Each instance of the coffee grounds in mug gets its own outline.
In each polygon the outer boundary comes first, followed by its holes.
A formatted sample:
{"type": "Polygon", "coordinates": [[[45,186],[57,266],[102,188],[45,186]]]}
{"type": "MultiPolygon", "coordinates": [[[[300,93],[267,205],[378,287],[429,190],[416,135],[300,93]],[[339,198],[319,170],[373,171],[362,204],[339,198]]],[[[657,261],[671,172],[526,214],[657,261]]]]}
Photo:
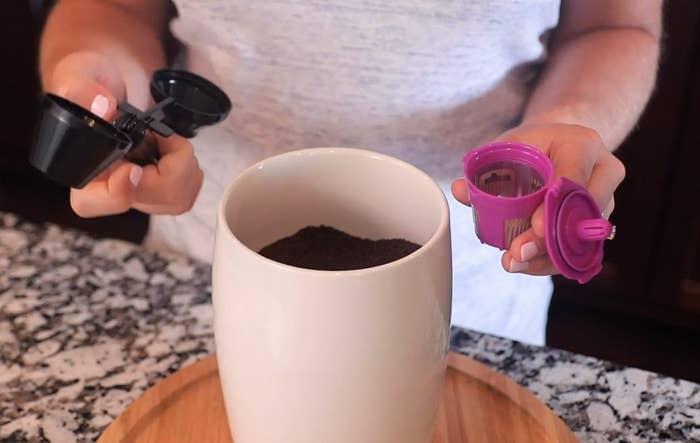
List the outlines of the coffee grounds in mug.
{"type": "Polygon", "coordinates": [[[368,268],[392,262],[406,256],[418,249],[422,246],[403,239],[389,239],[373,240],[357,237],[331,227],[323,226],[307,226],[291,236],[279,240],[261,249],[259,253],[265,257],[281,263],[301,268],[320,270],[332,270],[336,271],[368,268]]]}

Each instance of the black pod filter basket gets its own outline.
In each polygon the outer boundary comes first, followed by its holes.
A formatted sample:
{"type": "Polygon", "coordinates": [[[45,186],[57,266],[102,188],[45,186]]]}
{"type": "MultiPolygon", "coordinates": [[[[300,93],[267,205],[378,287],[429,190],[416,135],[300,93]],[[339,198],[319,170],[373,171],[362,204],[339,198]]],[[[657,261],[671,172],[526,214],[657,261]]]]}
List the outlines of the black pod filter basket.
{"type": "Polygon", "coordinates": [[[231,109],[231,103],[226,94],[215,85],[202,77],[185,71],[166,69],[157,71],[153,76],[150,87],[156,106],[144,112],[125,102],[119,104],[120,115],[113,123],[107,122],[84,108],[70,101],[52,94],[46,94],[42,97],[39,120],[29,158],[31,164],[53,181],[68,187],[81,188],[115,161],[125,156],[141,144],[149,130],[166,137],[176,133],[187,138],[195,137],[199,128],[215,124],[225,119],[231,109]]]}

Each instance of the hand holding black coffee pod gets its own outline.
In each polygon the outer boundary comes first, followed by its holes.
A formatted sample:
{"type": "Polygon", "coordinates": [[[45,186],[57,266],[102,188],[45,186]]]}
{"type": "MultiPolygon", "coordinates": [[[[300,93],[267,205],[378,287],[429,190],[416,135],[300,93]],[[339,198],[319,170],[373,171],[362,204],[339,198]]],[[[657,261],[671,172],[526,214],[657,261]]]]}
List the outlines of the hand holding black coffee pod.
{"type": "Polygon", "coordinates": [[[225,119],[231,108],[230,100],[216,85],[201,77],[185,71],[166,69],[155,72],[151,84],[151,93],[156,103],[155,107],[143,112],[125,101],[118,106],[120,114],[114,123],[110,123],[84,108],[64,98],[51,94],[45,94],[42,98],[39,121],[29,159],[30,163],[52,180],[68,187],[81,188],[115,161],[124,157],[140,164],[158,162],[157,151],[143,143],[148,130],[167,138],[175,133],[187,138],[193,138],[201,127],[215,124],[225,119]]]}

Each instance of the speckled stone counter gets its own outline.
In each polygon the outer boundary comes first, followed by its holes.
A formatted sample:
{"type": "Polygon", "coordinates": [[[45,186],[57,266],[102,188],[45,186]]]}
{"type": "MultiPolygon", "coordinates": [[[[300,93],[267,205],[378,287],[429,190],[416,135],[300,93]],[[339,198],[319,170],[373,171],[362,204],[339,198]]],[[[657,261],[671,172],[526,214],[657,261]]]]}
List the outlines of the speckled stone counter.
{"type": "MultiPolygon", "coordinates": [[[[147,389],[166,376],[214,351],[209,267],[180,256],[167,256],[112,240],[99,240],[54,226],[28,223],[13,215],[0,213],[0,442],[63,442],[94,441],[108,424],[147,389]]],[[[575,431],[582,442],[700,442],[700,385],[553,349],[530,346],[469,331],[453,329],[452,348],[501,371],[536,394],[575,431]]]]}

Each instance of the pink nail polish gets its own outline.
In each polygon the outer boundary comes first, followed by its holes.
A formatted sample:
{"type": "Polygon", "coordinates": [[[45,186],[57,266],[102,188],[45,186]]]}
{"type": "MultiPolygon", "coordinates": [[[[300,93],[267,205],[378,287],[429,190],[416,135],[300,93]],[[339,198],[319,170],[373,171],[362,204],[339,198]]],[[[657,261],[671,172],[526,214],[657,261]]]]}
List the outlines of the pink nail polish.
{"type": "Polygon", "coordinates": [[[521,247],[521,261],[528,261],[535,257],[538,252],[538,248],[535,242],[530,242],[524,243],[521,247]]]}
{"type": "Polygon", "coordinates": [[[134,187],[137,187],[142,177],[143,171],[143,170],[140,166],[134,165],[131,169],[129,177],[130,182],[131,182],[134,187]]]}
{"type": "Polygon", "coordinates": [[[102,95],[97,95],[94,99],[92,103],[90,108],[91,112],[100,117],[104,117],[108,110],[109,106],[109,102],[108,98],[102,95]]]}
{"type": "Polygon", "coordinates": [[[510,265],[509,268],[509,272],[515,273],[517,272],[521,272],[527,270],[529,266],[529,262],[525,261],[521,262],[516,261],[515,259],[511,259],[510,265]]]}

